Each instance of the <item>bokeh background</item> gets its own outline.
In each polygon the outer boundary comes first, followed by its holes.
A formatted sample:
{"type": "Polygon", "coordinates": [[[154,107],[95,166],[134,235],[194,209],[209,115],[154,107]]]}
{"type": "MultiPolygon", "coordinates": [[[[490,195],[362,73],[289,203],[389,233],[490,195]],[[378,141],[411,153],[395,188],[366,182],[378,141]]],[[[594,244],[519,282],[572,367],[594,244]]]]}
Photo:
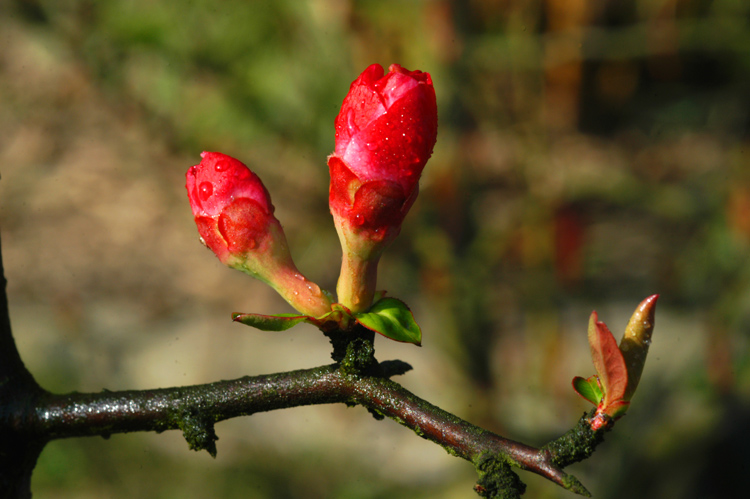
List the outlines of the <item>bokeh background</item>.
{"type": "MultiPolygon", "coordinates": [[[[434,79],[440,116],[438,144],[423,176],[421,193],[400,236],[381,263],[380,286],[409,303],[425,333],[422,349],[378,339],[378,359],[401,358],[416,368],[399,381],[421,396],[473,422],[537,446],[571,428],[588,405],[569,387],[572,376],[593,374],[586,341],[587,316],[595,308],[618,337],[639,300],[660,292],[654,343],[634,405],[592,459],[571,468],[598,498],[723,498],[743,495],[750,427],[750,3],[742,0],[565,0],[303,1],[5,0],[0,3],[0,223],[15,339],[28,366],[44,387],[59,392],[140,389],[198,383],[329,363],[329,345],[315,329],[304,326],[273,335],[229,322],[230,312],[289,312],[288,306],[260,283],[222,266],[199,242],[184,191],[184,173],[204,149],[222,151],[248,163],[267,183],[300,270],[328,289],[334,289],[341,251],[327,210],[327,156],[334,148],[333,121],[351,81],[371,62],[429,71],[434,79]]],[[[190,451],[179,433],[121,435],[53,442],[43,453],[33,479],[34,497],[254,498],[471,498],[474,469],[390,421],[375,421],[364,410],[333,406],[292,409],[219,423],[218,458],[190,451]]],[[[573,497],[543,479],[521,472],[531,498],[573,497]]]]}

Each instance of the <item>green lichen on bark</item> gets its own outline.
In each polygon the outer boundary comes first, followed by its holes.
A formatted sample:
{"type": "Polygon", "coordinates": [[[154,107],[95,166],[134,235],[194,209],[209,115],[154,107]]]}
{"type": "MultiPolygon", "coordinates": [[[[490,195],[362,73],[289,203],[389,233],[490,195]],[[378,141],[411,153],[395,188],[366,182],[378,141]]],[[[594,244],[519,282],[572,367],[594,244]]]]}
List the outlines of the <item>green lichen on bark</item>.
{"type": "Polygon", "coordinates": [[[188,444],[190,449],[195,451],[206,450],[211,456],[215,458],[217,454],[217,450],[215,442],[218,440],[214,427],[214,421],[203,416],[198,411],[188,408],[179,414],[174,416],[176,422],[188,444]]]}
{"type": "Polygon", "coordinates": [[[518,499],[525,492],[526,486],[512,469],[508,462],[493,455],[486,453],[477,458],[476,467],[479,478],[474,488],[479,496],[491,499],[518,499]]]}
{"type": "Polygon", "coordinates": [[[348,344],[345,357],[342,359],[340,368],[343,373],[349,375],[364,374],[377,364],[374,354],[374,347],[371,339],[359,337],[355,337],[348,344]]]}
{"type": "Polygon", "coordinates": [[[341,365],[342,372],[349,374],[359,374],[368,371],[377,366],[377,361],[374,356],[374,337],[375,333],[361,326],[355,326],[350,329],[345,329],[323,330],[323,332],[330,342],[333,348],[331,356],[333,360],[341,365]]]}
{"type": "Polygon", "coordinates": [[[570,430],[560,437],[544,446],[542,450],[548,452],[553,463],[562,468],[574,463],[582,461],[590,457],[594,452],[597,446],[604,441],[604,433],[610,429],[611,425],[597,431],[592,430],[589,419],[589,415],[584,414],[575,427],[570,430]]]}

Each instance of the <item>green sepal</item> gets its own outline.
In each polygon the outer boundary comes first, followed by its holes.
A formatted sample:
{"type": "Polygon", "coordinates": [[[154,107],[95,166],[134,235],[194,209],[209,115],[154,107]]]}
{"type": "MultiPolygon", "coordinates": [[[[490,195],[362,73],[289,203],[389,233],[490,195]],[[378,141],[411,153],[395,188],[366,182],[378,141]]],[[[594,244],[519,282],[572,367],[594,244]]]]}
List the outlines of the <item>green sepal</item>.
{"type": "Polygon", "coordinates": [[[232,313],[232,320],[264,331],[283,331],[303,322],[315,325],[318,325],[318,321],[312,317],[304,315],[294,314],[289,314],[267,315],[247,313],[232,313]]]}
{"type": "Polygon", "coordinates": [[[604,395],[597,376],[593,375],[590,377],[585,379],[581,377],[577,376],[572,380],[572,385],[574,389],[579,395],[593,404],[598,407],[604,395]]]}
{"type": "Polygon", "coordinates": [[[394,298],[383,298],[375,303],[368,311],[354,314],[355,320],[361,325],[386,337],[396,341],[410,343],[421,346],[421,330],[407,305],[403,302],[394,298]]]}
{"type": "Polygon", "coordinates": [[[340,330],[348,330],[353,316],[350,310],[340,303],[334,303],[332,306],[332,311],[316,320],[315,324],[320,327],[329,324],[336,324],[340,330]]]}

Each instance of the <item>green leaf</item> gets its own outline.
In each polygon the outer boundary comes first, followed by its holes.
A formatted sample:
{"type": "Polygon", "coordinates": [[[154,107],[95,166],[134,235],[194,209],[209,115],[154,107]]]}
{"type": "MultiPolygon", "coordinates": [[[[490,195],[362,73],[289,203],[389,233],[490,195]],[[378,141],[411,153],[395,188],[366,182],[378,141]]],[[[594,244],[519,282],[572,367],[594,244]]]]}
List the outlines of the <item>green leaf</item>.
{"type": "Polygon", "coordinates": [[[290,314],[267,315],[247,313],[232,313],[232,320],[265,331],[284,331],[302,322],[317,324],[314,318],[304,315],[290,314]]]}
{"type": "Polygon", "coordinates": [[[594,375],[586,379],[577,376],[573,379],[572,384],[575,391],[582,397],[596,406],[598,406],[603,397],[603,393],[599,384],[598,378],[594,375]]]}
{"type": "Polygon", "coordinates": [[[604,323],[598,321],[597,313],[593,312],[590,318],[588,334],[588,338],[591,350],[592,359],[598,375],[604,395],[604,404],[608,405],[612,402],[623,399],[625,394],[628,380],[627,368],[622,354],[613,335],[604,323]]]}
{"type": "Polygon", "coordinates": [[[421,330],[415,321],[411,312],[405,303],[395,298],[384,298],[377,302],[366,312],[354,314],[355,320],[363,326],[395,341],[411,343],[421,346],[421,330]]]}

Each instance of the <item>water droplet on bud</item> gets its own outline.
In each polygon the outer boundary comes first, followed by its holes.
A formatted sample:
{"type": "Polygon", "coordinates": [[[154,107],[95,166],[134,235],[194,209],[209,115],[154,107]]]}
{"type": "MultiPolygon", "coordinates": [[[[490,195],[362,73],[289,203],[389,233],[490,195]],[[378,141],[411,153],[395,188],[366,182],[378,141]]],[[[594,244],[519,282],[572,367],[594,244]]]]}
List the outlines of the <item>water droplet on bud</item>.
{"type": "Polygon", "coordinates": [[[360,226],[364,224],[365,220],[364,216],[361,214],[356,214],[354,221],[355,225],[356,225],[360,226]]]}
{"type": "Polygon", "coordinates": [[[367,142],[366,145],[367,149],[371,150],[372,151],[376,149],[377,149],[377,144],[376,144],[373,142],[367,142]]]}
{"type": "Polygon", "coordinates": [[[355,123],[354,110],[350,108],[347,112],[347,125],[349,129],[350,134],[353,134],[358,131],[355,123]]]}
{"type": "Polygon", "coordinates": [[[221,160],[215,164],[215,171],[220,172],[221,172],[225,171],[229,169],[229,164],[227,161],[221,160]]]}
{"type": "Polygon", "coordinates": [[[202,182],[199,187],[199,197],[204,201],[211,197],[213,193],[213,185],[209,182],[202,182]]]}

